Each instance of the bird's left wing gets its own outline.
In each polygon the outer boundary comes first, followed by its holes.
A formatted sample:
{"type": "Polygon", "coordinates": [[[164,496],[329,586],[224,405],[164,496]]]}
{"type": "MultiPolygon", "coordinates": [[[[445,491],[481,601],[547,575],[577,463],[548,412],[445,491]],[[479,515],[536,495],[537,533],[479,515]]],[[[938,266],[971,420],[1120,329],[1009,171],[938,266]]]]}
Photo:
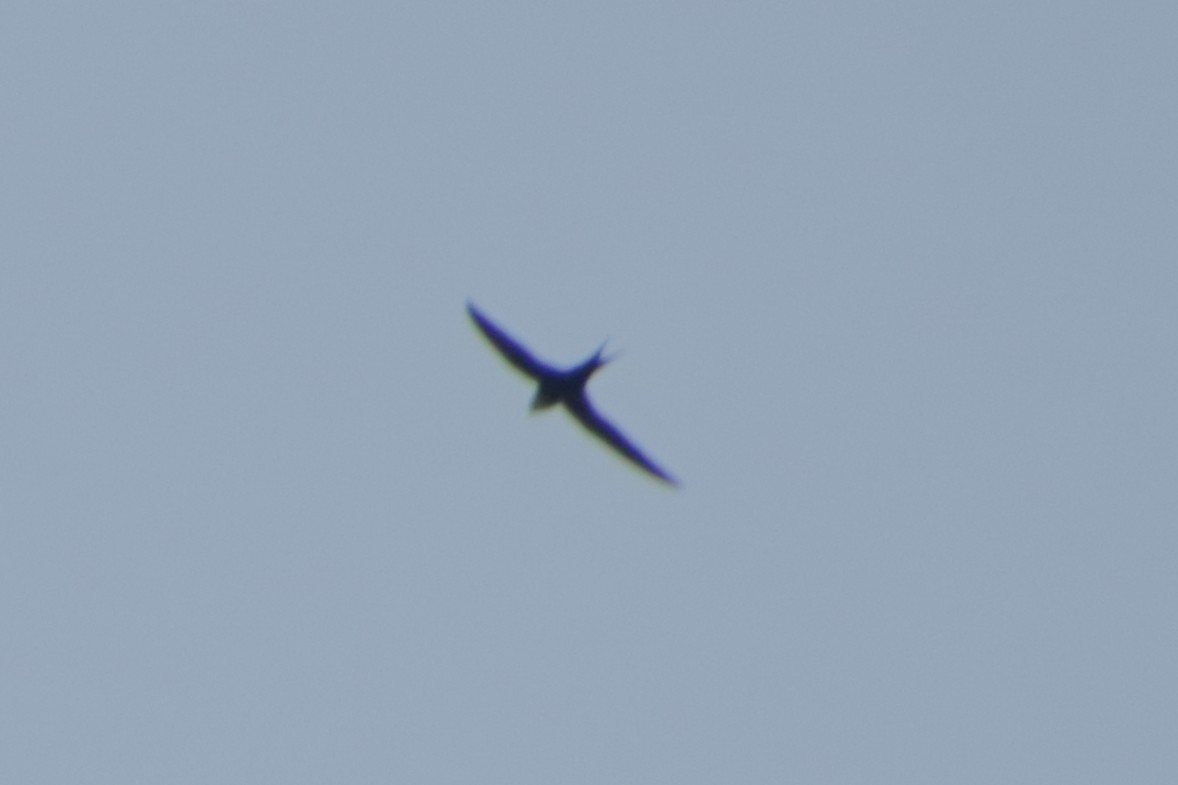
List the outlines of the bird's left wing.
{"type": "Polygon", "coordinates": [[[657,478],[671,485],[678,485],[677,481],[645,455],[611,423],[599,415],[583,393],[565,401],[566,406],[575,419],[587,429],[600,438],[636,465],[657,478]]]}
{"type": "Polygon", "coordinates": [[[493,323],[476,308],[473,304],[468,302],[467,309],[470,316],[487,340],[516,368],[534,379],[538,379],[543,375],[552,371],[546,365],[538,360],[519,343],[493,323]]]}

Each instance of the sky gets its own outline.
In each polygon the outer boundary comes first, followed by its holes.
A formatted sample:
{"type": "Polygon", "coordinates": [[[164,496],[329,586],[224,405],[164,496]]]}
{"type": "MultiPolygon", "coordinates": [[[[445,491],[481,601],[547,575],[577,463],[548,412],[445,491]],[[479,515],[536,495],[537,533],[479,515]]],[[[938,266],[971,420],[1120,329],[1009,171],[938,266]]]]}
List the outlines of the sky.
{"type": "Polygon", "coordinates": [[[1043,783],[1171,783],[1178,777],[1178,315],[1178,7],[1166,2],[537,3],[14,2],[0,12],[0,782],[36,783],[1043,783]],[[593,401],[683,484],[668,489],[623,463],[561,412],[529,414],[532,387],[492,352],[465,316],[469,300],[549,362],[574,365],[604,342],[620,356],[591,381],[593,401]]]}

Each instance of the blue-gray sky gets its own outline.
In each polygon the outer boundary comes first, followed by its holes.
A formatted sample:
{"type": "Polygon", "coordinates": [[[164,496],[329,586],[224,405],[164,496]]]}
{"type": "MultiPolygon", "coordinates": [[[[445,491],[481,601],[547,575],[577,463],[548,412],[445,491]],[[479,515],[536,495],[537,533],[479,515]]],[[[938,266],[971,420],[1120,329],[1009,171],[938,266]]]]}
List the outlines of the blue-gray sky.
{"type": "Polygon", "coordinates": [[[1171,2],[891,3],[6,3],[0,21],[0,781],[18,783],[858,783],[1173,782],[1178,775],[1178,403],[1178,11],[1171,2]],[[464,316],[468,297],[552,362],[578,362],[606,339],[623,354],[590,387],[601,408],[684,483],[674,492],[641,477],[557,413],[529,416],[530,387],[490,352],[464,316]]]}

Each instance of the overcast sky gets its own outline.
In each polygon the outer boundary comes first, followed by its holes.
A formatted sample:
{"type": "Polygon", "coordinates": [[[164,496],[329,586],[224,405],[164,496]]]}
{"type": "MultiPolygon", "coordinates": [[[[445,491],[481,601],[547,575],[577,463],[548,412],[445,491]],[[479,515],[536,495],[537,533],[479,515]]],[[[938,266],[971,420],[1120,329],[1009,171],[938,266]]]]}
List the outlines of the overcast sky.
{"type": "Polygon", "coordinates": [[[1178,12],[1173,2],[622,2],[64,3],[11,1],[0,13],[0,781],[11,783],[578,783],[1174,783],[1178,777],[1178,12]],[[606,341],[621,356],[592,380],[594,402],[684,484],[673,491],[634,471],[559,412],[528,414],[532,388],[489,349],[464,314],[468,298],[548,361],[573,365],[606,341]]]}

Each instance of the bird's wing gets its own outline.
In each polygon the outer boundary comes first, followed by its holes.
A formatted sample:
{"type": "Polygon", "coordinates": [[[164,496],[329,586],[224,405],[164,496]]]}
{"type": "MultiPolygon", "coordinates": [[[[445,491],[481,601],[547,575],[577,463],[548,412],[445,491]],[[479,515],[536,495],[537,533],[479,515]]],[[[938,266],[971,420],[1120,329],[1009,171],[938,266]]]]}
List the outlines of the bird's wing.
{"type": "Polygon", "coordinates": [[[485,316],[477,310],[473,304],[468,303],[467,307],[469,315],[483,334],[515,368],[535,379],[539,379],[543,375],[552,371],[549,367],[539,361],[520,344],[493,323],[485,316]]]}
{"type": "Polygon", "coordinates": [[[677,485],[677,481],[647,457],[613,425],[597,413],[584,393],[566,399],[565,404],[572,416],[587,429],[607,443],[635,464],[652,475],[671,485],[677,485]]]}

